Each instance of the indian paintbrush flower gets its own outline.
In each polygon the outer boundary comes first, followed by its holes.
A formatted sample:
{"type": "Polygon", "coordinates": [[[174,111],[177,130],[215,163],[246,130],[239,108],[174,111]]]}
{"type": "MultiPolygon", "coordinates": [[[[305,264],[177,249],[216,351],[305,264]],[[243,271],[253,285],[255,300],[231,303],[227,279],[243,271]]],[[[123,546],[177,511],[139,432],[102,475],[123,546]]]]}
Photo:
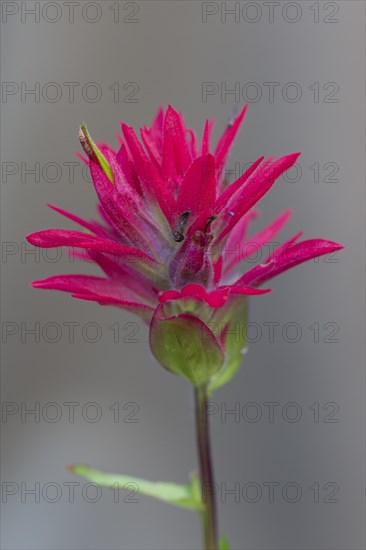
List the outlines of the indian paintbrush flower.
{"type": "MultiPolygon", "coordinates": [[[[224,171],[231,147],[246,113],[247,107],[228,125],[214,149],[211,143],[213,121],[207,121],[200,141],[192,129],[186,127],[182,115],[169,106],[165,112],[161,107],[151,127],[141,127],[139,139],[133,129],[123,122],[119,150],[105,144],[95,145],[84,123],[79,135],[99,201],[99,219],[88,221],[55,206],[50,207],[79,225],[82,231],[50,229],[31,234],[27,238],[30,243],[43,248],[70,247],[75,256],[96,264],[105,275],[59,275],[33,282],[33,287],[71,292],[72,297],[122,308],[137,315],[150,326],[150,347],[155,357],[163,367],[191,382],[195,388],[197,440],[201,475],[193,477],[189,485],[155,482],[93,470],[83,465],[70,466],[71,471],[101,485],[136,483],[142,493],[173,504],[198,511],[203,518],[205,550],[217,550],[218,546],[213,474],[207,421],[202,414],[213,391],[229,381],[240,366],[244,344],[236,335],[236,325],[246,323],[247,296],[268,293],[267,282],[296,265],[343,248],[339,244],[322,239],[300,240],[301,232],[272,251],[266,259],[245,273],[236,275],[244,260],[255,253],[261,253],[285,225],[290,215],[288,209],[260,232],[248,238],[248,226],[258,214],[255,206],[280,176],[295,164],[299,153],[269,159],[259,158],[233,183],[227,184],[224,171]]],[[[220,549],[228,548],[227,541],[221,540],[220,549]]]]}
{"type": "Polygon", "coordinates": [[[289,218],[290,212],[286,211],[259,233],[247,239],[248,224],[257,215],[253,207],[270,189],[278,177],[294,165],[299,155],[295,153],[277,159],[261,157],[230,185],[225,183],[224,170],[232,144],[246,113],[247,105],[225,130],[214,149],[211,145],[212,121],[207,121],[199,144],[193,129],[186,128],[182,115],[169,106],[165,112],[161,107],[151,127],[140,128],[141,142],[132,128],[123,122],[118,152],[106,144],[95,145],[85,125],[81,126],[79,136],[99,200],[100,221],[87,221],[55,206],[50,207],[77,223],[84,231],[49,229],[27,236],[29,243],[45,248],[65,246],[83,250],[83,257],[99,266],[104,273],[104,277],[84,275],[58,275],[32,283],[36,288],[55,289],[70,292],[77,298],[120,307],[136,314],[150,324],[150,343],[153,354],[167,368],[186,377],[195,384],[209,383],[213,388],[230,379],[240,364],[242,344],[238,346],[230,335],[230,326],[234,321],[245,320],[246,296],[269,292],[260,286],[288,269],[313,258],[342,248],[339,244],[319,239],[299,241],[300,233],[276,249],[266,260],[239,277],[235,276],[236,268],[249,254],[257,253],[273,240],[289,218]],[[178,367],[178,356],[185,364],[178,367]]]}

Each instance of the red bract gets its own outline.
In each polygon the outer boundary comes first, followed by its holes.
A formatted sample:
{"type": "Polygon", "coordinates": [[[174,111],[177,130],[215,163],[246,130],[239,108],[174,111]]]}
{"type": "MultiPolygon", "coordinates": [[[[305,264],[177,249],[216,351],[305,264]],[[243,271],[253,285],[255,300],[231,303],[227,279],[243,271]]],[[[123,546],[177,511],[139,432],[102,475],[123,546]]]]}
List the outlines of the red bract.
{"type": "Polygon", "coordinates": [[[151,127],[141,128],[141,142],[132,128],[123,123],[119,151],[115,151],[108,145],[95,146],[84,124],[80,131],[80,140],[85,152],[99,202],[100,221],[87,221],[56,207],[52,208],[81,226],[83,231],[48,229],[27,236],[29,243],[46,248],[64,246],[81,249],[86,260],[96,263],[104,273],[103,277],[80,275],[61,275],[34,282],[34,287],[67,291],[78,298],[121,307],[133,312],[149,322],[153,319],[154,334],[160,333],[156,324],[166,322],[169,302],[180,305],[172,308],[172,316],[184,315],[184,323],[191,323],[189,315],[193,315],[207,326],[210,321],[217,323],[217,317],[224,324],[216,336],[220,349],[225,347],[225,333],[231,314],[243,301],[245,296],[267,292],[258,287],[273,277],[305,261],[343,248],[339,244],[319,239],[297,242],[297,236],[278,248],[268,259],[238,278],[233,273],[242,260],[259,251],[276,237],[291,214],[287,211],[258,234],[247,239],[247,227],[256,214],[253,208],[279,177],[295,163],[300,154],[296,153],[276,159],[259,159],[236,181],[229,185],[225,182],[224,169],[232,145],[246,112],[246,106],[224,132],[214,149],[210,142],[213,122],[207,121],[200,144],[192,130],[186,127],[182,115],[169,106],[167,110],[160,109],[151,127]]]}

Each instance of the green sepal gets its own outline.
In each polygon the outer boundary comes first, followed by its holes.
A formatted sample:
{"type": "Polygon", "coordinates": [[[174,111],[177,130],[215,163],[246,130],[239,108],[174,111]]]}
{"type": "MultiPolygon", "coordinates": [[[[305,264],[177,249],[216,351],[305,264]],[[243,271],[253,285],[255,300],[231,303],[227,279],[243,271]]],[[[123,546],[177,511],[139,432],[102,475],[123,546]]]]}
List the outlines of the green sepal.
{"type": "Polygon", "coordinates": [[[220,539],[219,546],[219,550],[230,550],[230,548],[228,540],[226,536],[222,536],[220,539]]]}
{"type": "Polygon", "coordinates": [[[160,364],[172,373],[185,378],[197,387],[204,385],[220,370],[224,362],[224,353],[213,332],[198,318],[190,314],[183,314],[165,319],[160,316],[157,310],[150,326],[150,347],[155,357],[160,364]]]}
{"type": "Polygon", "coordinates": [[[97,146],[92,139],[85,123],[83,122],[81,125],[79,132],[79,139],[84,151],[88,157],[90,159],[97,163],[101,167],[105,174],[110,180],[110,181],[114,182],[114,178],[112,170],[108,162],[97,146]]]}
{"type": "Polygon", "coordinates": [[[184,508],[193,510],[202,511],[203,507],[200,497],[196,489],[197,482],[195,477],[192,477],[191,483],[187,485],[183,485],[167,482],[154,482],[135,477],[103,472],[98,470],[92,469],[85,465],[79,464],[66,467],[69,471],[84,478],[93,483],[113,489],[123,489],[131,491],[133,489],[138,493],[155,498],[173,505],[184,508]]]}
{"type": "Polygon", "coordinates": [[[225,361],[223,366],[220,370],[211,380],[208,387],[208,393],[211,397],[213,392],[230,381],[234,376],[240,367],[242,362],[243,354],[245,347],[245,341],[243,338],[244,333],[243,329],[247,319],[247,300],[242,298],[236,301],[228,311],[227,315],[221,323],[228,323],[228,328],[224,346],[225,350],[225,361]]]}

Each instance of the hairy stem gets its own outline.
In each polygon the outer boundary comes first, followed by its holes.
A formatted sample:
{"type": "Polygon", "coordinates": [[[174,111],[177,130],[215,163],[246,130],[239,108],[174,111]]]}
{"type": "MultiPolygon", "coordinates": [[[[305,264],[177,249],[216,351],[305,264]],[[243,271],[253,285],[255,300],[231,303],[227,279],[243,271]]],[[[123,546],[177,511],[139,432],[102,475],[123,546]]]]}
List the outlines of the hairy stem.
{"type": "Polygon", "coordinates": [[[202,500],[204,507],[202,514],[205,546],[205,550],[217,550],[218,546],[217,537],[217,522],[214,478],[211,455],[208,418],[207,417],[207,391],[205,387],[195,388],[195,413],[196,427],[197,443],[199,459],[200,481],[202,500]]]}

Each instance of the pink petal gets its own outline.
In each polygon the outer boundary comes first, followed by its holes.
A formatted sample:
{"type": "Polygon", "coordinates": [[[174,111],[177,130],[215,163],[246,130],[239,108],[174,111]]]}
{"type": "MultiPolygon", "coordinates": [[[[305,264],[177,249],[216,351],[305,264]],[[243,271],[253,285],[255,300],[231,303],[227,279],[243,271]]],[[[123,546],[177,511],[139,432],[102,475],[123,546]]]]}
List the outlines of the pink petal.
{"type": "Polygon", "coordinates": [[[300,231],[292,237],[288,239],[278,246],[262,263],[265,264],[269,263],[274,258],[278,256],[292,245],[296,243],[303,235],[303,231],[300,231]]]}
{"type": "MultiPolygon", "coordinates": [[[[116,156],[116,160],[120,166],[121,169],[124,175],[125,182],[127,182],[131,188],[133,188],[141,197],[142,192],[139,180],[135,170],[134,165],[129,155],[125,144],[122,142],[120,148],[116,156]]],[[[119,182],[115,182],[118,190],[120,186],[119,182]]]]}
{"type": "MultiPolygon", "coordinates": [[[[249,167],[236,181],[229,185],[229,186],[218,198],[215,207],[215,212],[219,213],[223,209],[234,194],[247,180],[256,170],[263,160],[265,158],[262,156],[249,167]]],[[[265,162],[270,162],[269,160],[265,162]]]]}
{"type": "Polygon", "coordinates": [[[240,285],[234,284],[236,285],[232,285],[219,287],[219,289],[228,290],[230,295],[237,295],[235,294],[244,295],[259,295],[267,293],[271,291],[271,289],[259,289],[246,285],[240,285]]]}
{"type": "Polygon", "coordinates": [[[197,141],[195,132],[192,129],[188,128],[187,127],[186,131],[190,138],[189,147],[190,151],[190,155],[192,159],[196,158],[197,156],[197,141]]]}
{"type": "Polygon", "coordinates": [[[286,247],[281,247],[279,252],[275,251],[268,263],[256,266],[237,281],[234,285],[248,284],[257,286],[287,270],[292,268],[304,262],[323,255],[334,252],[343,248],[340,244],[320,239],[313,239],[290,245],[286,247]]]}
{"type": "Polygon", "coordinates": [[[95,222],[89,222],[73,214],[72,213],[50,204],[47,204],[50,208],[59,213],[65,217],[71,220],[90,231],[100,236],[106,235],[101,227],[95,222]]]}
{"type": "Polygon", "coordinates": [[[95,294],[100,294],[105,296],[109,294],[119,294],[121,291],[126,293],[126,289],[119,287],[117,283],[106,278],[86,275],[71,275],[56,275],[42,280],[34,281],[31,285],[36,288],[49,289],[78,293],[76,292],[89,292],[95,294]]]}
{"type": "Polygon", "coordinates": [[[170,301],[181,300],[187,298],[195,299],[199,301],[204,302],[211,307],[216,308],[224,306],[230,294],[237,295],[258,295],[266,293],[270,291],[270,289],[258,289],[247,286],[222,286],[212,291],[207,291],[203,286],[196,284],[190,284],[183,287],[181,291],[176,291],[174,290],[161,292],[158,297],[160,303],[165,303],[170,301]]]}
{"type": "Polygon", "coordinates": [[[291,167],[296,161],[300,153],[287,155],[279,159],[269,166],[268,165],[258,170],[251,175],[246,182],[233,196],[227,206],[233,212],[230,220],[218,238],[219,241],[230,232],[243,215],[251,209],[269,190],[280,175],[291,167]]]}
{"type": "MultiPolygon", "coordinates": [[[[133,178],[130,173],[125,171],[122,163],[120,162],[121,156],[120,154],[115,152],[110,146],[106,145],[102,145],[98,144],[100,150],[108,162],[111,168],[114,178],[114,184],[117,189],[135,189],[133,178]]],[[[90,168],[93,164],[99,167],[98,163],[93,163],[94,162],[90,161],[90,168]]],[[[121,146],[119,151],[121,150],[122,146],[121,146]]]]}
{"type": "Polygon", "coordinates": [[[229,271],[237,264],[254,254],[258,253],[266,244],[270,244],[274,238],[284,226],[287,222],[292,212],[291,210],[287,210],[277,218],[268,226],[263,230],[247,239],[246,243],[236,231],[238,227],[242,229],[242,220],[245,220],[249,213],[240,220],[236,227],[235,227],[226,244],[224,254],[226,251],[230,254],[235,251],[234,256],[231,254],[230,259],[226,264],[225,269],[225,274],[229,271]],[[240,249],[243,244],[245,247],[243,251],[240,249]]]}
{"type": "Polygon", "coordinates": [[[164,128],[163,157],[163,177],[168,183],[170,187],[174,186],[177,176],[181,177],[186,171],[191,161],[190,153],[189,152],[183,122],[181,115],[169,106],[165,115],[164,128]]]}
{"type": "Polygon", "coordinates": [[[163,132],[165,113],[163,106],[160,107],[154,120],[153,120],[151,128],[152,136],[156,144],[157,149],[161,157],[163,152],[163,132]]]}
{"type": "Polygon", "coordinates": [[[115,187],[109,180],[97,164],[90,162],[90,166],[94,184],[100,200],[110,222],[119,233],[126,237],[131,245],[138,246],[147,252],[154,250],[154,244],[150,238],[153,232],[153,228],[143,213],[144,209],[143,204],[140,198],[134,190],[128,187],[122,188],[118,192],[115,187]]]}
{"type": "Polygon", "coordinates": [[[144,296],[129,287],[126,283],[126,279],[114,279],[85,275],[57,275],[42,280],[34,281],[31,285],[36,288],[49,289],[53,289],[67,292],[98,295],[105,298],[111,297],[120,299],[138,301],[149,305],[151,302],[151,295],[146,303],[144,296]]]}
{"type": "Polygon", "coordinates": [[[173,226],[173,219],[175,208],[175,202],[173,196],[168,190],[166,185],[159,173],[153,164],[148,158],[132,128],[123,123],[122,126],[123,133],[135,163],[136,171],[139,177],[142,187],[143,193],[146,197],[147,203],[153,205],[157,203],[168,221],[173,226]]]}
{"type": "Polygon", "coordinates": [[[213,265],[214,275],[214,277],[213,282],[215,286],[218,284],[221,278],[223,269],[223,259],[221,255],[213,265]]]}
{"type": "Polygon", "coordinates": [[[156,265],[156,261],[145,253],[137,249],[119,244],[113,241],[84,233],[74,231],[59,229],[47,229],[27,236],[27,241],[36,246],[43,248],[53,248],[61,246],[65,246],[95,250],[109,254],[116,255],[123,258],[124,262],[137,265],[137,262],[150,267],[156,265]]]}
{"type": "Polygon", "coordinates": [[[216,194],[215,160],[212,155],[207,155],[200,157],[193,161],[184,177],[180,187],[179,194],[177,200],[177,210],[180,215],[189,210],[192,217],[203,211],[203,210],[212,213],[213,206],[215,202],[216,194]]]}
{"type": "Polygon", "coordinates": [[[153,137],[152,131],[146,127],[140,128],[141,137],[147,151],[151,160],[154,164],[157,169],[160,170],[162,162],[162,155],[159,151],[156,142],[153,137]]]}
{"type": "Polygon", "coordinates": [[[245,242],[245,238],[250,224],[259,215],[258,211],[253,208],[243,216],[232,230],[224,246],[221,247],[221,251],[224,268],[224,273],[227,273],[231,266],[239,261],[240,253],[240,246],[245,242]]]}
{"type": "Polygon", "coordinates": [[[120,262],[114,258],[96,251],[89,251],[88,253],[92,261],[97,263],[110,280],[115,281],[121,286],[132,292],[141,299],[143,299],[148,303],[155,303],[157,292],[153,283],[149,278],[142,273],[135,271],[131,271],[127,269],[120,262]]]}
{"type": "Polygon", "coordinates": [[[110,297],[101,297],[97,295],[87,294],[73,294],[71,297],[87,301],[93,301],[105,306],[114,306],[119,307],[132,313],[140,317],[149,324],[155,312],[155,309],[140,303],[131,302],[127,300],[122,300],[110,297]]]}
{"type": "Polygon", "coordinates": [[[217,163],[217,172],[219,178],[229,154],[231,147],[239,129],[242,123],[248,107],[248,104],[246,104],[240,113],[231,125],[229,125],[221,137],[216,147],[215,151],[215,155],[217,163]]]}
{"type": "Polygon", "coordinates": [[[212,120],[206,120],[203,134],[202,139],[202,143],[201,147],[202,155],[207,155],[210,151],[209,152],[210,146],[210,141],[214,125],[214,121],[212,120]]]}
{"type": "Polygon", "coordinates": [[[189,299],[195,299],[207,303],[211,307],[221,307],[226,301],[229,291],[225,290],[215,290],[208,293],[203,286],[196,284],[188,284],[179,291],[173,290],[161,292],[158,297],[160,303],[165,303],[171,301],[189,299]]]}
{"type": "Polygon", "coordinates": [[[191,284],[186,286],[181,290],[181,294],[183,298],[194,298],[201,301],[205,302],[211,307],[221,307],[226,301],[227,297],[227,293],[225,290],[219,289],[209,292],[203,287],[197,284],[191,284]]]}

